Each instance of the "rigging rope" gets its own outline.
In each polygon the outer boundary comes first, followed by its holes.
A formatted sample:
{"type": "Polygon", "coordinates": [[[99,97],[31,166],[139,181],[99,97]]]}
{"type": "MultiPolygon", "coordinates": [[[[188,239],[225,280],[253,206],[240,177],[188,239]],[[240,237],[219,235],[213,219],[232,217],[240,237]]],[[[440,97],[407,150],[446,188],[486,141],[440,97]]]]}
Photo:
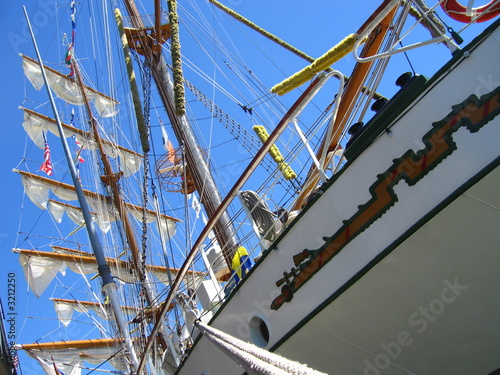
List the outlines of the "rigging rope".
{"type": "Polygon", "coordinates": [[[234,361],[243,367],[248,373],[257,375],[264,374],[274,375],[278,374],[307,375],[324,375],[324,373],[319,372],[304,365],[290,360],[246,342],[240,340],[212,327],[206,325],[200,321],[196,321],[195,324],[205,336],[208,339],[217,346],[234,361]]]}
{"type": "Polygon", "coordinates": [[[256,138],[233,119],[211,100],[198,89],[189,81],[185,80],[185,84],[190,90],[212,114],[216,118],[220,121],[223,126],[249,151],[257,152],[260,147],[260,145],[256,138]]]}
{"type": "MultiPolygon", "coordinates": [[[[185,79],[185,84],[198,99],[224,127],[228,130],[230,134],[234,136],[240,143],[250,154],[255,155],[261,147],[261,143],[250,133],[226,113],[216,104],[205,95],[190,82],[185,79]]],[[[289,181],[293,178],[297,177],[286,163],[282,159],[282,163],[277,162],[281,171],[282,170],[286,180],[289,181]],[[292,173],[285,173],[290,171],[292,173]]],[[[268,159],[263,159],[261,163],[264,168],[268,171],[275,169],[272,163],[268,159]]]]}
{"type": "Polygon", "coordinates": [[[314,61],[314,58],[301,51],[289,44],[285,42],[276,36],[261,28],[254,23],[245,18],[231,9],[225,6],[219,2],[215,0],[209,0],[209,2],[213,4],[225,12],[244,24],[283,47],[310,62],[314,61]]]}

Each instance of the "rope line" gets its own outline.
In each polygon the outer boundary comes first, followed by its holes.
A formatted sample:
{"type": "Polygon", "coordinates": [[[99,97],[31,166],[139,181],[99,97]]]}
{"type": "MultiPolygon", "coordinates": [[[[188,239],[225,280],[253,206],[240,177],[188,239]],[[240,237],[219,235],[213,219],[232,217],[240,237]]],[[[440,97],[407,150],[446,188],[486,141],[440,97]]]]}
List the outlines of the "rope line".
{"type": "Polygon", "coordinates": [[[200,321],[195,322],[197,327],[205,336],[208,339],[216,345],[223,351],[233,360],[244,368],[250,374],[267,374],[271,375],[275,374],[310,375],[324,375],[324,373],[312,369],[305,365],[295,362],[246,342],[240,340],[210,326],[206,325],[200,321]]]}

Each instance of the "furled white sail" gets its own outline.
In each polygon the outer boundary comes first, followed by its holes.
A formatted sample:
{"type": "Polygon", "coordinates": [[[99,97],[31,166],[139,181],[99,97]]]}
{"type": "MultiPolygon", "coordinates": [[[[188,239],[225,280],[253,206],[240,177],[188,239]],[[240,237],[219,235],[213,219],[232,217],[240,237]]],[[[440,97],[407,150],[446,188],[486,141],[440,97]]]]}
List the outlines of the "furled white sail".
{"type": "Polygon", "coordinates": [[[77,225],[84,225],[84,218],[82,213],[80,209],[76,207],[52,200],[48,200],[48,208],[57,223],[61,223],[64,213],[77,225]]]}
{"type": "Polygon", "coordinates": [[[85,306],[81,304],[59,301],[54,301],[54,308],[59,320],[64,326],[68,326],[72,319],[74,311],[82,313],[86,313],[90,310],[94,311],[100,318],[108,320],[108,314],[99,306],[92,307],[90,306],[85,306]]]}
{"type": "MultiPolygon", "coordinates": [[[[45,67],[48,81],[51,88],[56,94],[60,98],[71,104],[78,105],[84,105],[85,101],[81,91],[77,83],[70,78],[50,68],[45,67]]],[[[87,97],[93,101],[96,109],[101,117],[114,117],[118,111],[117,106],[118,102],[94,90],[89,87],[85,86],[87,97]]],[[[40,67],[37,62],[23,55],[23,67],[25,75],[35,88],[39,90],[43,87],[44,83],[40,67]]]]}
{"type": "MultiPolygon", "coordinates": [[[[38,298],[56,276],[58,272],[64,273],[67,267],[74,272],[82,275],[98,273],[97,262],[92,254],[80,252],[75,253],[73,250],[61,248],[54,248],[54,253],[30,250],[13,249],[13,252],[19,253],[19,260],[24,272],[29,287],[38,298]]],[[[128,262],[111,258],[106,259],[114,275],[125,281],[131,283],[137,281],[137,276],[131,273],[132,265],[128,262]]],[[[166,267],[146,265],[146,271],[152,274],[163,283],[167,285],[169,284],[166,267]]],[[[206,275],[201,272],[190,271],[185,278],[186,285],[191,288],[195,288],[205,279],[206,275]]],[[[175,279],[178,270],[170,268],[170,272],[175,279]]]]}
{"type": "Polygon", "coordinates": [[[65,375],[81,375],[81,368],[78,366],[82,363],[76,359],[72,355],[66,356],[59,355],[57,359],[45,358],[40,357],[29,351],[26,353],[38,361],[39,364],[47,375],[58,375],[55,370],[54,365],[59,373],[62,371],[65,375]]]}
{"type": "Polygon", "coordinates": [[[120,354],[116,355],[121,349],[121,345],[117,342],[111,342],[113,340],[105,340],[111,343],[107,346],[103,346],[91,347],[97,344],[100,340],[89,340],[89,347],[83,347],[79,346],[74,348],[66,345],[62,348],[58,348],[54,342],[54,347],[49,348],[43,343],[40,348],[32,347],[37,345],[35,344],[20,347],[30,356],[38,361],[47,375],[56,375],[55,366],[60,373],[61,371],[66,375],[80,375],[82,365],[86,362],[96,365],[108,360],[117,370],[124,371],[127,369],[123,358],[120,354]]]}
{"type": "MultiPolygon", "coordinates": [[[[73,186],[61,183],[36,175],[16,170],[14,171],[21,174],[25,192],[33,203],[42,209],[47,209],[49,200],[49,191],[62,200],[69,201],[77,200],[77,196],[73,186]]],[[[109,223],[119,220],[114,206],[107,197],[101,195],[87,190],[84,190],[88,204],[96,214],[96,222],[102,231],[106,233],[109,229],[109,223]]],[[[169,239],[175,235],[177,219],[163,214],[158,214],[154,211],[150,210],[146,210],[145,218],[147,223],[152,223],[160,219],[159,226],[165,239],[169,239]]],[[[49,208],[51,213],[55,214],[55,219],[59,221],[62,219],[62,210],[64,210],[77,225],[81,225],[80,216],[75,213],[80,209],[73,206],[68,207],[60,204],[54,201],[49,208]]],[[[143,211],[141,207],[125,203],[126,211],[141,222],[143,219],[143,211]]]]}
{"type": "MultiPolygon", "coordinates": [[[[49,199],[48,204],[48,208],[56,222],[61,223],[65,212],[71,221],[77,225],[81,226],[85,225],[83,214],[80,208],[60,202],[53,200],[49,199]]],[[[111,228],[111,221],[114,221],[118,220],[117,215],[111,215],[107,211],[105,215],[100,215],[92,212],[94,221],[96,223],[103,233],[108,233],[111,228]],[[109,218],[113,218],[112,220],[109,218]]]]}
{"type": "MultiPolygon", "coordinates": [[[[40,149],[44,149],[45,145],[43,133],[50,132],[59,137],[59,134],[55,120],[32,111],[25,108],[20,108],[24,110],[24,117],[23,126],[30,138],[40,149]]],[[[119,166],[125,177],[129,177],[140,169],[142,159],[142,155],[103,139],[102,141],[105,153],[110,157],[114,158],[119,157],[119,166]]],[[[83,148],[89,150],[97,150],[97,144],[89,132],[85,132],[79,129],[63,123],[63,127],[66,138],[75,136],[78,140],[83,148]]]]}
{"type": "MultiPolygon", "coordinates": [[[[68,326],[75,311],[82,313],[86,313],[90,310],[100,317],[100,318],[108,320],[114,316],[112,314],[108,314],[104,306],[100,303],[84,301],[57,299],[53,298],[51,299],[54,303],[54,308],[57,314],[59,320],[63,325],[68,326]]],[[[121,309],[125,315],[135,315],[139,312],[138,308],[126,306],[122,306],[121,309]]]]}
{"type": "Polygon", "coordinates": [[[61,270],[64,262],[56,259],[48,259],[36,257],[29,258],[28,256],[20,255],[19,260],[29,287],[35,295],[35,296],[40,297],[47,287],[52,281],[57,273],[61,270]]]}

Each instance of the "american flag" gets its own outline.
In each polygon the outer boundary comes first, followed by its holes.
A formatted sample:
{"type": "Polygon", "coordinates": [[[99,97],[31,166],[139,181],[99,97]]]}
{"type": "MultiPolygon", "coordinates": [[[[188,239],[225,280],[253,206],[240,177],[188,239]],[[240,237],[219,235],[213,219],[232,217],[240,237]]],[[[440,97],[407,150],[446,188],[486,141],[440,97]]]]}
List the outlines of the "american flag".
{"type": "Polygon", "coordinates": [[[19,359],[17,355],[18,354],[14,354],[12,355],[11,356],[11,361],[12,365],[16,368],[19,367],[19,359]]]}
{"type": "Polygon", "coordinates": [[[44,132],[43,136],[45,144],[44,157],[44,161],[39,169],[44,172],[48,175],[51,176],[53,172],[53,170],[51,162],[51,155],[49,146],[46,137],[44,132]]]}

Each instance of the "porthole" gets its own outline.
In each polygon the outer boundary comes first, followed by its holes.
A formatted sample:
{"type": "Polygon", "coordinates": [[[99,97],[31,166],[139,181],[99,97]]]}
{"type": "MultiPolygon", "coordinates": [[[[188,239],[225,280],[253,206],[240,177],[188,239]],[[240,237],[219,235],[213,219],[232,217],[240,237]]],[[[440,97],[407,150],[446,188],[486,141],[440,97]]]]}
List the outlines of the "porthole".
{"type": "Polygon", "coordinates": [[[250,335],[252,340],[254,344],[262,348],[266,347],[269,342],[270,335],[269,333],[269,329],[265,321],[258,316],[254,316],[249,323],[250,331],[250,335]]]}

